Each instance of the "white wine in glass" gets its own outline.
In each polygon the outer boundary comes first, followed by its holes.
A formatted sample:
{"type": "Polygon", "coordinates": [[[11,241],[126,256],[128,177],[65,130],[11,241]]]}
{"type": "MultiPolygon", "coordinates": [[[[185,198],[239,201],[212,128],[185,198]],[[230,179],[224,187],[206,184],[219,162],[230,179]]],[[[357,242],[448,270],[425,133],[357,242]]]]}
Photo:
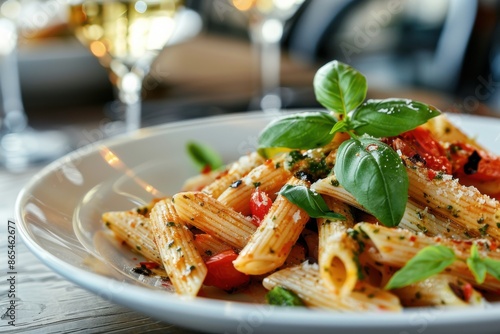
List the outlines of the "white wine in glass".
{"type": "Polygon", "coordinates": [[[265,112],[270,111],[275,111],[281,108],[282,104],[280,92],[280,61],[281,53],[280,44],[283,34],[285,22],[298,10],[305,0],[228,0],[236,9],[249,14],[249,29],[251,41],[259,55],[259,59],[261,82],[261,95],[259,98],[260,106],[265,112]]]}
{"type": "Polygon", "coordinates": [[[175,29],[175,16],[182,5],[182,0],[76,0],[70,4],[70,22],[73,27],[76,36],[91,52],[109,72],[110,79],[117,91],[119,100],[125,105],[125,113],[126,131],[130,132],[140,128],[142,81],[149,71],[151,64],[168,42],[175,29]]]}

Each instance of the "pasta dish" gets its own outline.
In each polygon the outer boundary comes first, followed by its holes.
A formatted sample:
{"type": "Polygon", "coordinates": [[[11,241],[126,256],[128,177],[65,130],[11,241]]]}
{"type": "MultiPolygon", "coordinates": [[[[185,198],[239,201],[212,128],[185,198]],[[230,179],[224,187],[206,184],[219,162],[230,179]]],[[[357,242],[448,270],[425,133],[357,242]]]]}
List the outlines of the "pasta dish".
{"type": "Polygon", "coordinates": [[[124,211],[104,212],[102,222],[120,240],[147,259],[136,268],[139,274],[160,276],[180,295],[191,297],[202,295],[207,285],[231,293],[243,292],[250,284],[259,284],[267,289],[266,299],[269,304],[331,309],[338,311],[401,311],[404,307],[485,305],[493,295],[500,293],[500,253],[497,246],[500,236],[500,159],[466,135],[435,108],[424,103],[402,99],[366,100],[366,78],[349,66],[333,60],[321,68],[315,76],[314,86],[317,99],[328,110],[286,115],[272,121],[259,135],[259,148],[220,168],[211,165],[208,158],[201,174],[185,181],[183,189],[169,197],[156,199],[147,205],[124,211]]]}

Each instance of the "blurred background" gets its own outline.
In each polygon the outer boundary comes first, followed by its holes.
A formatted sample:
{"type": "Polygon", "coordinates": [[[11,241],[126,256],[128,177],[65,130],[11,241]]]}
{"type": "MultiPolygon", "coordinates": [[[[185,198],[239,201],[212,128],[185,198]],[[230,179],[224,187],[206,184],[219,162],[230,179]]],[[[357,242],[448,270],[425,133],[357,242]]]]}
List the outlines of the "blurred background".
{"type": "MultiPolygon", "coordinates": [[[[294,14],[287,18],[279,42],[281,53],[279,92],[282,108],[318,108],[312,89],[312,79],[316,70],[327,61],[337,59],[353,66],[367,76],[370,97],[409,97],[433,104],[445,111],[449,111],[500,116],[500,1],[492,0],[304,0],[294,14]]],[[[185,20],[183,29],[197,31],[168,45],[154,62],[143,84],[143,106],[142,125],[147,126],[180,119],[260,109],[258,97],[261,92],[259,59],[249,27],[252,17],[237,7],[245,6],[245,0],[187,0],[183,3],[190,13],[185,20]]],[[[97,126],[106,120],[116,118],[119,113],[113,109],[113,90],[106,71],[86,48],[77,41],[67,22],[66,0],[46,0],[36,9],[30,21],[22,22],[18,50],[20,80],[23,103],[31,125],[39,128],[81,125],[97,126]]],[[[15,1],[11,0],[3,3],[2,11],[8,10],[15,1]]]]}

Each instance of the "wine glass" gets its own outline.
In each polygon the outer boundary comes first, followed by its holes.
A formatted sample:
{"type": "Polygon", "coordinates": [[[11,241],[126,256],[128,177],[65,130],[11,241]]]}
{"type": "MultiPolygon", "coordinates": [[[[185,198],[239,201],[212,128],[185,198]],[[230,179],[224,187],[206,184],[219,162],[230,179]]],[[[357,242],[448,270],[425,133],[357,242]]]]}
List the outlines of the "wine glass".
{"type": "Polygon", "coordinates": [[[70,3],[70,11],[69,20],[76,36],[90,51],[108,71],[111,82],[117,91],[118,99],[124,106],[126,132],[133,132],[141,127],[141,96],[143,79],[149,71],[151,64],[172,36],[175,26],[175,16],[182,5],[182,0],[75,0],[70,3]]]}
{"type": "Polygon", "coordinates": [[[28,39],[32,33],[43,29],[50,18],[43,25],[32,19],[24,9],[35,4],[44,4],[35,0],[6,0],[0,2],[0,129],[0,165],[13,172],[21,172],[34,164],[49,161],[59,157],[71,149],[67,134],[56,130],[35,130],[28,125],[28,118],[23,106],[18,68],[17,49],[19,37],[24,37],[28,39]],[[30,34],[21,28],[23,23],[30,23],[30,34]]]}
{"type": "Polygon", "coordinates": [[[249,17],[249,26],[250,38],[259,56],[259,60],[261,84],[261,94],[259,98],[259,107],[265,112],[277,112],[282,106],[282,102],[280,90],[280,68],[281,50],[280,43],[283,36],[284,25],[289,18],[298,10],[305,0],[229,0],[231,4],[239,11],[248,13],[249,17]]]}

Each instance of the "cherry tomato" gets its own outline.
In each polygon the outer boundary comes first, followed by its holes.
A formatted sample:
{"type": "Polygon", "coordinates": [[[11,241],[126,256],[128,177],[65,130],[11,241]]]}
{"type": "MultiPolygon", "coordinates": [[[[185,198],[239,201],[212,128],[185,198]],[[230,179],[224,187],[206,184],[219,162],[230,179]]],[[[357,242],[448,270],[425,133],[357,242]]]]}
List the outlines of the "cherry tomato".
{"type": "Polygon", "coordinates": [[[211,257],[205,262],[208,270],[207,275],[203,284],[210,286],[214,286],[227,291],[245,284],[249,282],[250,276],[240,272],[235,269],[233,262],[238,256],[233,250],[227,250],[211,257]]]}
{"type": "Polygon", "coordinates": [[[470,283],[466,283],[462,288],[463,295],[466,302],[470,302],[470,300],[473,294],[473,288],[471,284],[470,283]]]}
{"type": "Polygon", "coordinates": [[[403,133],[398,138],[403,142],[398,142],[398,147],[395,149],[400,149],[403,154],[411,158],[416,157],[416,155],[424,161],[427,168],[436,171],[441,171],[451,175],[452,170],[450,161],[447,157],[445,149],[434,139],[430,131],[420,127],[418,127],[413,130],[403,133]]]}
{"type": "Polygon", "coordinates": [[[450,146],[450,153],[453,164],[453,173],[458,175],[456,177],[467,177],[479,181],[487,181],[500,180],[500,157],[494,156],[483,151],[479,150],[468,144],[462,143],[456,143],[450,146]]]}
{"type": "Polygon", "coordinates": [[[500,157],[496,156],[465,143],[453,143],[449,148],[453,171],[453,175],[459,179],[461,184],[474,186],[484,193],[496,198],[500,198],[500,157]]]}
{"type": "Polygon", "coordinates": [[[250,199],[250,209],[252,216],[252,222],[258,227],[265,216],[268,212],[272,204],[271,198],[263,191],[262,191],[257,187],[253,192],[250,199]]]}

